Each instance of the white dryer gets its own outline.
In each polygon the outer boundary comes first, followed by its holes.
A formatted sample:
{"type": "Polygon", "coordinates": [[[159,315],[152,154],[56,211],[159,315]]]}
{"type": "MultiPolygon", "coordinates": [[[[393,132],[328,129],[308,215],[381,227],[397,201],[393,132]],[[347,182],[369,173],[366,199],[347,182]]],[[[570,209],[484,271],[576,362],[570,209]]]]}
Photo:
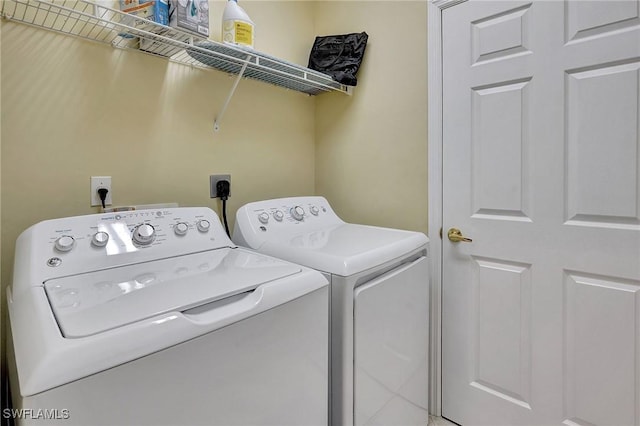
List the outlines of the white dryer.
{"type": "Polygon", "coordinates": [[[425,425],[428,421],[428,252],[428,238],[422,233],[345,223],[338,217],[323,197],[295,197],[249,203],[238,210],[233,240],[238,244],[321,271],[329,278],[331,283],[330,370],[331,378],[330,411],[331,423],[336,426],[359,425],[425,425]]]}
{"type": "Polygon", "coordinates": [[[110,425],[249,425],[326,425],[328,420],[328,301],[328,281],[318,272],[234,246],[224,232],[215,213],[208,208],[178,208],[91,215],[51,220],[36,224],[22,233],[17,242],[13,283],[8,290],[10,326],[9,349],[10,381],[17,424],[110,425]]]}

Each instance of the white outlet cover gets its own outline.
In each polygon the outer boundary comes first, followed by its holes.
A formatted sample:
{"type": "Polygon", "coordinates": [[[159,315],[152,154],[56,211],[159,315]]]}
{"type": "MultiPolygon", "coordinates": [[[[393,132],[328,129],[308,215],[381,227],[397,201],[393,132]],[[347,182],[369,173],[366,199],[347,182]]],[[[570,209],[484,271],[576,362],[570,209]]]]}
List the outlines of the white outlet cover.
{"type": "Polygon", "coordinates": [[[111,176],[92,176],[91,179],[91,195],[90,193],[91,206],[102,206],[102,204],[97,191],[101,188],[106,188],[108,191],[107,196],[105,200],[105,205],[112,205],[112,195],[111,176]]]}

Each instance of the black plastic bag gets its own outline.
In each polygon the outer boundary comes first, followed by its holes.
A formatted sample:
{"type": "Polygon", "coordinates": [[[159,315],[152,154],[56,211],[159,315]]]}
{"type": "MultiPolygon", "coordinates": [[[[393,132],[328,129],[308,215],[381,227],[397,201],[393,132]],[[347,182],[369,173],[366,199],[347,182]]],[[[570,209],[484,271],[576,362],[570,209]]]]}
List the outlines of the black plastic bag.
{"type": "Polygon", "coordinates": [[[368,38],[368,36],[366,32],[341,35],[322,36],[316,37],[310,53],[308,68],[330,75],[337,81],[345,85],[356,86],[357,84],[356,74],[359,68],[363,58],[368,38]]]}

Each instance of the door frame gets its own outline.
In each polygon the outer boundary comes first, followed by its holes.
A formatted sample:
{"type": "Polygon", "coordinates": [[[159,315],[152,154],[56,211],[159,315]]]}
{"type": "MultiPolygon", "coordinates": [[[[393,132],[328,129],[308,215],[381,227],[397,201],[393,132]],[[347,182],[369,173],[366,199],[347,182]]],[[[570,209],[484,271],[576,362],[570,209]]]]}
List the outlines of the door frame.
{"type": "Polygon", "coordinates": [[[430,280],[431,284],[430,335],[430,369],[429,400],[430,414],[438,416],[442,416],[442,264],[443,240],[440,235],[443,224],[443,159],[442,155],[443,139],[443,127],[442,40],[442,15],[444,10],[468,0],[429,0],[428,5],[428,25],[427,29],[428,41],[427,62],[428,82],[428,224],[429,233],[431,237],[430,245],[431,269],[430,280]]]}

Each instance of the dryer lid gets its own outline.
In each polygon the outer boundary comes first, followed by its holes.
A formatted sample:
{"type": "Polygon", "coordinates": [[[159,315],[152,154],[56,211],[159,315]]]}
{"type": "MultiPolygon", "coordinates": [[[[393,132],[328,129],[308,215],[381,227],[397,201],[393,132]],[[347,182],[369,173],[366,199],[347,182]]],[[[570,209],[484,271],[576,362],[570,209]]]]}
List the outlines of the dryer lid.
{"type": "Polygon", "coordinates": [[[198,253],[48,280],[44,285],[51,308],[63,335],[67,338],[77,338],[99,333],[171,311],[181,311],[252,290],[262,284],[301,272],[299,266],[243,250],[224,248],[198,253]]]}
{"type": "Polygon", "coordinates": [[[330,227],[327,227],[309,232],[294,234],[281,233],[273,235],[259,250],[264,253],[306,266],[318,270],[343,276],[349,276],[380,265],[384,263],[401,257],[428,244],[428,238],[423,233],[355,224],[344,223],[330,227]]]}

